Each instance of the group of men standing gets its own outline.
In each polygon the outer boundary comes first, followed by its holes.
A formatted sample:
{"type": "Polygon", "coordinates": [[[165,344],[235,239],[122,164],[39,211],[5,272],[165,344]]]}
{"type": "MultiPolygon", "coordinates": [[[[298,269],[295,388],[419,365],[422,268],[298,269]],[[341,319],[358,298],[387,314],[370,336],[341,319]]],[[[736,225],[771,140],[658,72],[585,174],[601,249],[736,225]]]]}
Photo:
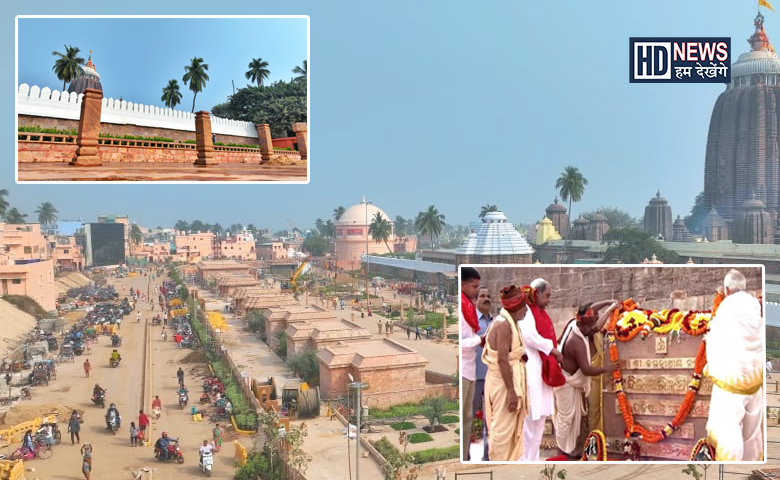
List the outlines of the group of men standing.
{"type": "MultiPolygon", "coordinates": [[[[613,311],[619,307],[618,301],[606,300],[579,306],[575,317],[566,325],[560,338],[556,338],[553,323],[546,311],[553,292],[548,282],[540,278],[526,286],[508,285],[500,290],[501,309],[497,316],[491,316],[492,300],[490,290],[480,283],[481,278],[476,269],[464,266],[461,270],[461,332],[462,420],[462,461],[470,461],[470,440],[474,415],[481,403],[484,409],[486,441],[482,461],[540,461],[539,453],[546,419],[552,416],[558,452],[572,458],[579,458],[586,433],[598,429],[604,431],[601,407],[602,376],[618,366],[605,356],[602,332],[613,311]]],[[[763,338],[760,334],[763,322],[758,301],[745,292],[745,277],[734,269],[725,278],[724,306],[712,326],[708,351],[724,362],[710,359],[709,374],[714,383],[707,432],[721,460],[759,460],[763,439],[760,427],[760,385],[745,385],[750,380],[761,379],[763,338]],[[739,361],[733,361],[735,352],[727,345],[737,345],[739,361]]]]}

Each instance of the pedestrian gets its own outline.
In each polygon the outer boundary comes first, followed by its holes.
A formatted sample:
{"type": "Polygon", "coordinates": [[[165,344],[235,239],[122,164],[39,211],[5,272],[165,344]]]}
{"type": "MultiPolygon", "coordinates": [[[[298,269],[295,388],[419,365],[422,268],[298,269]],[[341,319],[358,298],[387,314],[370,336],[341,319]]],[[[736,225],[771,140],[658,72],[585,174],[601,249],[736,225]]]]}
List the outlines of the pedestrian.
{"type": "Polygon", "coordinates": [[[386,321],[385,324],[385,329],[386,337],[389,337],[390,328],[390,324],[389,321],[386,321]]]}
{"type": "Polygon", "coordinates": [[[54,445],[55,441],[53,434],[53,429],[51,424],[47,423],[44,426],[44,433],[45,441],[48,450],[51,450],[52,446],[54,445]]]}
{"type": "Polygon", "coordinates": [[[74,446],[76,442],[80,443],[80,419],[77,412],[74,410],[72,414],[68,423],[68,431],[70,434],[71,441],[74,446]]]}
{"type": "Polygon", "coordinates": [[[177,348],[182,348],[182,344],[181,346],[182,340],[182,336],[180,333],[176,333],[174,337],[175,341],[177,345],[177,348]]]}
{"type": "Polygon", "coordinates": [[[415,340],[420,340],[421,338],[420,333],[419,326],[416,326],[415,329],[415,336],[416,334],[415,340]]]}
{"type": "Polygon", "coordinates": [[[138,446],[138,435],[139,429],[136,427],[135,422],[131,422],[130,425],[130,441],[131,447],[135,447],[138,446]]]}
{"type": "Polygon", "coordinates": [[[92,448],[91,444],[87,443],[82,446],[81,450],[82,458],[82,472],[86,480],[90,480],[90,475],[92,467],[92,448]]]}
{"type": "Polygon", "coordinates": [[[150,422],[148,417],[144,412],[142,408],[140,411],[139,409],[138,426],[138,430],[144,434],[150,422]]]}
{"type": "Polygon", "coordinates": [[[117,330],[121,329],[121,321],[122,323],[121,317],[120,317],[116,319],[116,322],[117,330]]]}
{"type": "Polygon", "coordinates": [[[184,388],[184,372],[180,366],[179,369],[177,371],[177,376],[180,388],[184,388]]]}
{"type": "Polygon", "coordinates": [[[216,136],[213,132],[212,134],[212,142],[213,144],[216,143],[216,136]]]}
{"type": "Polygon", "coordinates": [[[378,330],[378,334],[380,334],[381,336],[382,330],[382,326],[381,319],[379,319],[377,324],[378,330]]]}
{"type": "Polygon", "coordinates": [[[406,328],[407,339],[411,339],[410,338],[411,331],[410,326],[407,325],[406,328]]]}
{"type": "Polygon", "coordinates": [[[6,385],[10,388],[10,384],[12,379],[12,376],[10,372],[7,372],[5,376],[6,385]]]}

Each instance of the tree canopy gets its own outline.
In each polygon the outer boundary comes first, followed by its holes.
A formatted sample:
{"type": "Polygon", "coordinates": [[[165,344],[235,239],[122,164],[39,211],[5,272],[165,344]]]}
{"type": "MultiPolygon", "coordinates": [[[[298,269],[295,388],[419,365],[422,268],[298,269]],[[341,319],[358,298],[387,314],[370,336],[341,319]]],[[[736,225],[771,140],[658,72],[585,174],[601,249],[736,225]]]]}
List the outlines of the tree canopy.
{"type": "Polygon", "coordinates": [[[308,236],[304,241],[303,246],[304,250],[309,253],[313,256],[322,256],[326,254],[330,249],[330,243],[327,238],[318,234],[308,236]]]}
{"type": "Polygon", "coordinates": [[[637,229],[629,228],[622,229],[611,229],[605,233],[602,242],[608,245],[604,259],[604,263],[613,263],[636,264],[651,258],[654,253],[659,261],[670,264],[682,263],[678,254],[665,248],[648,233],[637,229]]]}
{"type": "Polygon", "coordinates": [[[582,213],[583,218],[589,220],[598,213],[606,217],[610,229],[617,229],[630,228],[639,229],[640,227],[640,221],[623,210],[616,207],[606,206],[602,206],[596,210],[582,213]]]}
{"type": "Polygon", "coordinates": [[[58,211],[51,202],[46,201],[46,202],[41,203],[35,211],[37,215],[38,220],[42,227],[46,228],[56,223],[58,211]]]}
{"type": "Polygon", "coordinates": [[[180,88],[176,79],[171,79],[168,83],[163,89],[163,94],[161,99],[168,108],[173,108],[180,103],[182,96],[180,92],[180,88]]]}
{"type": "Polygon", "coordinates": [[[268,62],[262,60],[262,58],[258,58],[251,61],[248,66],[249,70],[245,73],[245,77],[255,84],[256,82],[258,86],[262,86],[265,79],[267,79],[270,74],[270,71],[267,67],[269,66],[268,62]]]}
{"type": "Polygon", "coordinates": [[[63,91],[66,91],[66,84],[77,78],[83,71],[82,66],[85,65],[85,60],[78,56],[80,49],[77,47],[65,46],[65,53],[60,53],[53,50],[52,55],[58,57],[52,69],[58,79],[63,81],[63,91]]]}
{"type": "Polygon", "coordinates": [[[201,58],[193,57],[190,64],[184,67],[186,73],[183,77],[183,82],[185,85],[189,85],[189,89],[194,93],[192,111],[194,114],[195,102],[197,93],[202,91],[205,87],[209,77],[206,71],[208,71],[208,64],[202,63],[205,61],[201,58]]]}
{"type": "Polygon", "coordinates": [[[307,121],[307,81],[303,79],[293,82],[278,81],[266,86],[249,86],[240,89],[234,94],[228,97],[228,101],[214,106],[211,112],[214,116],[235,120],[250,122],[257,124],[269,124],[273,138],[281,138],[289,136],[292,128],[292,123],[307,121]]]}
{"type": "Polygon", "coordinates": [[[704,192],[700,192],[695,198],[693,206],[692,206],[689,214],[684,218],[684,222],[690,233],[701,234],[703,233],[702,228],[702,222],[709,211],[706,206],[704,200],[704,192]]]}
{"type": "Polygon", "coordinates": [[[387,242],[392,233],[392,224],[388,220],[384,218],[380,212],[376,212],[369,226],[369,233],[372,239],[377,243],[384,242],[389,252],[392,253],[392,249],[387,242]]]}
{"type": "Polygon", "coordinates": [[[434,205],[430,205],[426,211],[419,212],[414,222],[415,229],[422,235],[428,235],[431,240],[432,247],[434,246],[445,225],[445,216],[439,213],[438,209],[434,205]]]}

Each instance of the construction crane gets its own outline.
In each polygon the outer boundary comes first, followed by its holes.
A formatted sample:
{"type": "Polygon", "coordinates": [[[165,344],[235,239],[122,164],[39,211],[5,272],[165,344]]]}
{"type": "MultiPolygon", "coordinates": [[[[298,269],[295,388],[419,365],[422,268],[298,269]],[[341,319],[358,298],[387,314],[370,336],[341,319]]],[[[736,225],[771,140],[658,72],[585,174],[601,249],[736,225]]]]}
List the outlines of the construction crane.
{"type": "Polygon", "coordinates": [[[291,277],[289,281],[283,281],[281,284],[281,292],[286,293],[293,292],[297,290],[297,281],[298,277],[302,274],[309,262],[310,258],[308,257],[302,261],[291,277]]]}

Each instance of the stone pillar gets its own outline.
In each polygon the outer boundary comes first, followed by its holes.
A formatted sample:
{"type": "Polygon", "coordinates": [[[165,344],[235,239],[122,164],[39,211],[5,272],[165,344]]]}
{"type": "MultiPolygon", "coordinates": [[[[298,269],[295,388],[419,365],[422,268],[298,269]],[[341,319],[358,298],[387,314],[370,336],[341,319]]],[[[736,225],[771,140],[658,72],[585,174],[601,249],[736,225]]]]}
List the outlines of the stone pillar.
{"type": "Polygon", "coordinates": [[[307,160],[308,146],[307,123],[303,122],[302,122],[292,124],[293,130],[296,134],[298,142],[298,150],[300,154],[302,160],[307,160]]]}
{"type": "Polygon", "coordinates": [[[262,159],[261,163],[269,162],[273,154],[273,147],[271,134],[270,130],[270,126],[267,124],[261,124],[256,126],[258,134],[259,146],[260,151],[262,159]]]}
{"type": "Polygon", "coordinates": [[[88,88],[84,92],[81,103],[81,111],[78,131],[76,155],[68,165],[75,166],[102,166],[99,156],[97,147],[100,130],[100,121],[102,106],[102,91],[88,88]]]}
{"type": "Polygon", "coordinates": [[[208,111],[200,111],[195,114],[197,156],[197,160],[193,164],[197,166],[205,166],[218,165],[218,162],[214,159],[210,115],[208,111]]]}

